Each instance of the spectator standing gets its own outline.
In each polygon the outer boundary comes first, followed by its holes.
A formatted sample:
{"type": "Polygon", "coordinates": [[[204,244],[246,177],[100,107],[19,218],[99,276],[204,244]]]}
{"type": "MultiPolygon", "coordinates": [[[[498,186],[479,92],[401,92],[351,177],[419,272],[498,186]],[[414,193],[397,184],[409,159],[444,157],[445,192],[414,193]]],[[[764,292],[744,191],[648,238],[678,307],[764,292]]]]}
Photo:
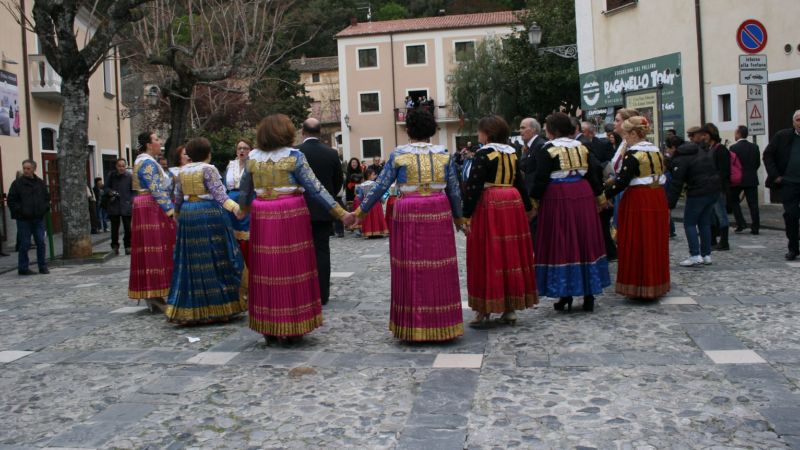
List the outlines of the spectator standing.
{"type": "Polygon", "coordinates": [[[102,177],[95,177],[93,191],[97,204],[97,219],[99,224],[99,228],[101,227],[104,233],[108,231],[108,213],[107,215],[108,198],[104,191],[104,185],[102,177]]]}
{"type": "Polygon", "coordinates": [[[97,199],[94,193],[94,190],[87,185],[86,188],[86,193],[88,202],[88,206],[90,221],[90,226],[91,234],[99,234],[99,223],[97,213],[97,199]]]}
{"type": "Polygon", "coordinates": [[[44,226],[44,217],[50,208],[47,187],[43,180],[35,174],[36,162],[31,160],[25,160],[22,165],[23,175],[15,180],[10,186],[8,196],[8,203],[12,218],[17,221],[17,242],[19,247],[18,262],[18,275],[31,275],[35,273],[29,269],[29,261],[28,252],[30,248],[31,236],[35,240],[38,269],[40,274],[49,274],[45,255],[44,226]]]}
{"type": "Polygon", "coordinates": [[[737,155],[742,167],[742,178],[740,184],[731,187],[730,196],[731,207],[737,224],[735,231],[737,233],[744,231],[747,227],[741,208],[741,196],[743,192],[746,199],[751,219],[751,234],[759,235],[760,221],[758,198],[758,189],[759,181],[757,172],[761,164],[761,160],[759,148],[756,144],[747,141],[748,131],[747,126],[738,126],[735,132],[736,142],[730,147],[730,151],[737,155]]]}
{"type": "Polygon", "coordinates": [[[714,248],[719,251],[725,251],[730,250],[728,239],[729,237],[729,220],[727,214],[727,200],[730,187],[731,174],[730,165],[730,157],[728,149],[722,144],[718,129],[713,123],[706,123],[701,130],[701,134],[707,146],[712,152],[717,170],[720,177],[720,185],[721,191],[714,211],[718,230],[719,241],[714,248]]]}
{"type": "Polygon", "coordinates": [[[786,260],[792,261],[796,259],[800,253],[800,114],[800,110],[796,110],[792,117],[793,127],[778,131],[770,140],[764,152],[763,161],[768,175],[765,185],[769,188],[781,189],[781,197],[783,205],[786,234],[788,241],[788,251],[785,255],[786,260]]]}
{"type": "Polygon", "coordinates": [[[381,158],[379,157],[374,157],[373,159],[373,163],[367,167],[367,169],[371,170],[377,175],[375,176],[379,176],[383,168],[383,164],[381,162],[381,158]]]}
{"type": "Polygon", "coordinates": [[[119,254],[119,231],[120,223],[122,223],[124,232],[123,241],[125,254],[129,256],[131,247],[131,222],[133,195],[132,184],[132,175],[128,172],[125,158],[121,158],[116,161],[116,169],[107,175],[108,184],[105,194],[107,198],[107,210],[111,223],[111,247],[115,254],[119,254]]]}

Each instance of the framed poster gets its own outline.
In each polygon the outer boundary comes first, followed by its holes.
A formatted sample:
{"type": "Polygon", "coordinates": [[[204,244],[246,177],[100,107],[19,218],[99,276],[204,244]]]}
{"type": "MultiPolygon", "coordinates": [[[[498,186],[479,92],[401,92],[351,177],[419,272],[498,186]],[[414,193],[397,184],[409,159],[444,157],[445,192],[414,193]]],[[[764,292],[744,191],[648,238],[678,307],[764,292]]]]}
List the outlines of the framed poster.
{"type": "Polygon", "coordinates": [[[20,108],[18,96],[18,88],[17,75],[10,72],[0,70],[0,135],[9,136],[19,136],[20,130],[20,108]]]}
{"type": "Polygon", "coordinates": [[[646,139],[655,145],[660,146],[663,135],[662,130],[662,123],[660,111],[660,89],[655,88],[651,89],[624,93],[624,107],[638,110],[642,116],[646,118],[650,124],[651,132],[647,134],[646,139]]]}

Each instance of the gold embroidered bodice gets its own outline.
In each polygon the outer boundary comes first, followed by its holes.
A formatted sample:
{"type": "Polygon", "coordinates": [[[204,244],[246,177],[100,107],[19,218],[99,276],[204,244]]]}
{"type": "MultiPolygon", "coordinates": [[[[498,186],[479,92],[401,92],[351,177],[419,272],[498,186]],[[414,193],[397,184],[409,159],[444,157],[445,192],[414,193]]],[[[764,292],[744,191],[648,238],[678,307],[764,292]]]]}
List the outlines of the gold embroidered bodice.
{"type": "Polygon", "coordinates": [[[264,161],[248,160],[246,167],[253,179],[253,186],[257,189],[269,189],[281,187],[297,187],[292,174],[296,167],[297,161],[295,156],[281,158],[278,162],[270,161],[264,161]]]}
{"type": "Polygon", "coordinates": [[[559,171],[582,170],[588,170],[589,166],[589,150],[583,145],[575,147],[567,147],[559,146],[548,149],[551,158],[558,158],[559,162],[559,171]]]}
{"type": "Polygon", "coordinates": [[[405,183],[412,185],[435,184],[446,184],[445,168],[449,161],[450,157],[448,153],[431,153],[426,154],[406,153],[399,155],[394,159],[394,163],[398,170],[405,167],[405,183]]]}
{"type": "Polygon", "coordinates": [[[665,173],[665,167],[663,155],[659,152],[651,151],[637,151],[631,154],[638,160],[639,168],[639,177],[643,177],[654,176],[658,177],[665,173]]]}

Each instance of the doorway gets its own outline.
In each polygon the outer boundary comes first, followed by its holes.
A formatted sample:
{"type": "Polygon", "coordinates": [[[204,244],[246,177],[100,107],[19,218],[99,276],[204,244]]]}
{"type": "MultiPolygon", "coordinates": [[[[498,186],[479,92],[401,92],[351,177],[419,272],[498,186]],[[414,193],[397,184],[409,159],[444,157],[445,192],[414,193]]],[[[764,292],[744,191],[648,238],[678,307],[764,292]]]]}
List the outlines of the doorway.
{"type": "Polygon", "coordinates": [[[53,232],[58,234],[61,230],[60,190],[60,181],[57,157],[57,153],[42,153],[43,173],[45,182],[49,191],[50,199],[51,215],[53,226],[53,232]]]}
{"type": "MultiPolygon", "coordinates": [[[[800,78],[791,79],[769,82],[767,86],[768,114],[767,132],[769,137],[773,136],[779,130],[792,127],[792,115],[800,103],[800,78]]],[[[770,203],[781,203],[780,189],[770,189],[770,203]]],[[[763,143],[760,147],[763,153],[764,147],[763,143]]]]}

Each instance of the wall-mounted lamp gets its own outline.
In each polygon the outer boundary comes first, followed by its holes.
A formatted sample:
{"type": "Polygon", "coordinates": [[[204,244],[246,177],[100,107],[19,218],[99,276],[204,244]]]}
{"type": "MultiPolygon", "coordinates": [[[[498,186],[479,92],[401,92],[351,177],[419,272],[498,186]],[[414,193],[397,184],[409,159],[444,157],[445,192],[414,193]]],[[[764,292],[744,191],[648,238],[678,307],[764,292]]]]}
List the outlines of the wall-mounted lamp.
{"type": "Polygon", "coordinates": [[[351,128],[350,123],[350,121],[349,114],[345,114],[344,119],[345,124],[349,130],[351,128]]]}

